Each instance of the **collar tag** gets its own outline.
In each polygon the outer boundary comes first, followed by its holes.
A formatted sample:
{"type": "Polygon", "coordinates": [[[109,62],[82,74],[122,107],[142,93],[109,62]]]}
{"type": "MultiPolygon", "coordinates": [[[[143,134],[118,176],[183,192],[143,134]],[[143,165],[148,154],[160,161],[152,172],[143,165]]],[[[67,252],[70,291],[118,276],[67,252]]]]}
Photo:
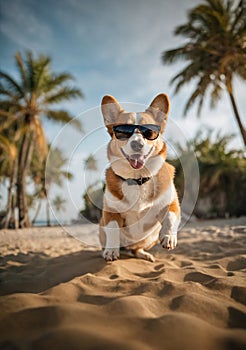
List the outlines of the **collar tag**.
{"type": "Polygon", "coordinates": [[[120,178],[124,181],[126,181],[129,186],[136,185],[142,186],[140,185],[142,185],[151,179],[151,177],[143,177],[136,179],[131,178],[125,179],[121,177],[120,178]]]}

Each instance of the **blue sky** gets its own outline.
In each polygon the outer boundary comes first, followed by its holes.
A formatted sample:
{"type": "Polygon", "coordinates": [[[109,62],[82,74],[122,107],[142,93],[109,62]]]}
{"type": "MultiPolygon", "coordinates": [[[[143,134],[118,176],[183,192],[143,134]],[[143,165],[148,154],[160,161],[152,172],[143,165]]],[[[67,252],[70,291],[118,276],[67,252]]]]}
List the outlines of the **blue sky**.
{"type": "MultiPolygon", "coordinates": [[[[170,117],[187,138],[194,136],[196,131],[208,127],[223,134],[232,133],[238,134],[233,143],[239,149],[242,145],[229,101],[225,94],[215,110],[211,111],[207,102],[198,120],[195,108],[191,109],[186,118],[183,118],[183,106],[193,87],[188,86],[175,97],[169,83],[171,78],[183,65],[162,66],[161,53],[165,50],[173,48],[183,43],[181,38],[174,37],[173,32],[176,26],[186,22],[186,11],[202,1],[198,0],[174,0],[170,1],[152,0],[59,0],[40,1],[30,0],[1,1],[1,19],[0,24],[1,46],[0,64],[2,69],[14,74],[14,54],[18,51],[24,52],[26,48],[38,53],[46,54],[52,56],[53,68],[56,72],[67,71],[76,77],[76,85],[82,89],[86,99],[74,101],[64,105],[76,116],[80,115],[86,132],[102,124],[99,107],[103,95],[112,93],[120,102],[148,105],[158,92],[166,92],[171,100],[171,110],[170,117]]],[[[60,132],[63,142],[58,143],[66,152],[69,159],[76,154],[77,161],[73,158],[71,172],[75,172],[75,177],[69,188],[75,206],[68,205],[68,209],[64,215],[68,219],[77,216],[76,210],[82,205],[81,196],[84,189],[80,182],[81,170],[77,164],[81,165],[87,156],[95,151],[95,139],[99,145],[105,144],[109,138],[103,128],[96,137],[92,136],[90,142],[84,144],[86,133],[82,136],[68,126],[61,132],[62,125],[56,126],[49,122],[44,122],[45,131],[49,140],[53,141],[60,132]],[[85,146],[82,150],[77,145],[81,143],[85,146]]],[[[246,107],[245,94],[245,83],[235,80],[234,85],[237,104],[245,122],[246,107]]],[[[170,140],[176,135],[170,132],[170,140]]]]}

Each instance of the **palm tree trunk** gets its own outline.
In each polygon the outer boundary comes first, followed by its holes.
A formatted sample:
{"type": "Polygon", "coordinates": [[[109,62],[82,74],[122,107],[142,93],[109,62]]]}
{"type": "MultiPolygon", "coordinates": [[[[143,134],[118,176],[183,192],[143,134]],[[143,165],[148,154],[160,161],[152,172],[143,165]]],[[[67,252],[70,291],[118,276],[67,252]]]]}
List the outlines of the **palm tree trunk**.
{"type": "Polygon", "coordinates": [[[246,130],[243,125],[240,118],[237,106],[235,100],[232,87],[232,83],[230,78],[227,78],[227,82],[226,85],[229,96],[233,109],[238,125],[241,133],[241,135],[243,139],[244,144],[246,147],[246,130]]]}
{"type": "Polygon", "coordinates": [[[29,216],[27,203],[26,188],[26,179],[28,166],[29,166],[33,148],[33,132],[28,133],[26,132],[23,137],[19,152],[18,166],[17,185],[17,204],[19,212],[19,227],[22,228],[27,227],[31,227],[31,222],[29,216]]]}
{"type": "Polygon", "coordinates": [[[45,225],[50,226],[51,226],[50,219],[50,211],[48,198],[46,198],[46,212],[47,224],[45,225]]]}
{"type": "Polygon", "coordinates": [[[32,224],[34,225],[35,223],[41,208],[41,204],[42,202],[40,198],[38,204],[38,205],[34,216],[32,220],[32,224]]]}
{"type": "Polygon", "coordinates": [[[8,191],[8,196],[6,213],[4,221],[5,221],[4,226],[4,228],[16,228],[15,211],[15,188],[16,184],[17,166],[17,159],[15,159],[11,175],[10,180],[8,191]]]}

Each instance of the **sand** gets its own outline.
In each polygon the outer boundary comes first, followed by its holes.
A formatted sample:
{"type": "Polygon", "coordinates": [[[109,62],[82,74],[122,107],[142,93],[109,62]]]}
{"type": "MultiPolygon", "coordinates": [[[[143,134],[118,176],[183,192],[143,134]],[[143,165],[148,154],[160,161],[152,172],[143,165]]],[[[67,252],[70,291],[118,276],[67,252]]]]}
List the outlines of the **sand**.
{"type": "MultiPolygon", "coordinates": [[[[0,230],[0,349],[12,350],[17,349],[125,349],[140,350],[155,349],[176,350],[180,349],[199,350],[228,349],[238,350],[246,349],[246,219],[239,220],[189,224],[179,232],[178,248],[171,252],[165,251],[159,245],[151,250],[157,260],[153,263],[125,256],[118,261],[107,263],[101,258],[99,249],[85,244],[70,236],[61,227],[43,228],[36,228],[29,230],[0,230]]],[[[96,244],[97,238],[95,226],[85,225],[75,229],[96,244]]]]}

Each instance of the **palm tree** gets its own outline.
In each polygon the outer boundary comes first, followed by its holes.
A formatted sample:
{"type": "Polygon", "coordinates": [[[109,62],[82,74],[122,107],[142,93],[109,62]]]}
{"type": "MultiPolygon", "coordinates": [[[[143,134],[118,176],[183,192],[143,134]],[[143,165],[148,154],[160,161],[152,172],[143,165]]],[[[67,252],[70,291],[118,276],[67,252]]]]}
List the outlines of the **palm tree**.
{"type": "Polygon", "coordinates": [[[193,81],[195,82],[195,89],[187,101],[185,108],[185,114],[195,101],[198,101],[198,114],[200,113],[206,93],[210,93],[211,101],[211,107],[213,108],[221,96],[222,91],[225,89],[229,96],[236,119],[245,145],[246,145],[246,131],[239,115],[234,96],[233,83],[233,78],[236,74],[244,80],[246,79],[246,4],[245,0],[239,0],[235,1],[227,0],[204,0],[204,3],[192,9],[188,14],[188,22],[183,25],[178,26],[175,30],[175,35],[181,35],[186,39],[185,44],[181,47],[163,52],[162,58],[163,62],[170,64],[182,59],[188,61],[188,65],[173,78],[170,82],[175,84],[175,93],[177,93],[184,85],[193,81]]]}
{"type": "MultiPolygon", "coordinates": [[[[246,162],[245,153],[241,150],[228,149],[228,144],[233,135],[225,136],[218,134],[213,137],[211,131],[207,131],[207,134],[198,133],[193,140],[188,141],[186,145],[177,147],[180,154],[179,158],[175,159],[171,161],[176,168],[176,174],[175,181],[180,192],[183,193],[184,183],[184,177],[181,164],[185,161],[185,157],[191,152],[195,152],[200,170],[200,184],[198,204],[195,209],[195,214],[200,215],[204,215],[201,210],[200,199],[209,199],[210,206],[205,215],[210,215],[212,211],[218,215],[225,216],[226,212],[232,215],[245,215],[246,202],[246,198],[244,194],[246,190],[246,162]],[[238,187],[240,183],[240,188],[238,187]]],[[[192,189],[192,180],[188,186],[192,189]]],[[[187,178],[192,178],[192,174],[187,178]]]]}
{"type": "MultiPolygon", "coordinates": [[[[51,58],[41,55],[35,58],[31,52],[27,52],[25,61],[20,53],[15,56],[19,77],[17,80],[5,72],[0,71],[0,115],[6,115],[6,110],[9,114],[13,114],[19,118],[21,128],[23,132],[20,142],[17,159],[17,204],[19,212],[19,227],[27,227],[31,225],[28,213],[26,190],[26,180],[33,152],[34,147],[38,145],[40,161],[44,160],[47,155],[47,144],[40,118],[44,117],[59,122],[65,123],[71,121],[72,117],[70,113],[63,109],[55,108],[60,102],[83,96],[79,89],[68,85],[73,78],[70,74],[66,73],[56,74],[51,71],[51,58]]],[[[81,126],[77,121],[77,126],[81,126]]]]}
{"type": "MultiPolygon", "coordinates": [[[[66,165],[68,160],[64,156],[59,148],[49,148],[49,153],[48,158],[44,160],[40,164],[39,158],[37,152],[36,152],[31,164],[32,173],[32,177],[34,182],[36,186],[36,191],[35,196],[39,201],[35,215],[32,222],[34,223],[36,219],[41,208],[41,200],[46,200],[46,208],[47,226],[50,226],[50,213],[49,194],[51,186],[55,184],[61,188],[64,179],[72,180],[73,176],[70,172],[64,169],[66,165]]],[[[57,200],[56,204],[52,203],[56,206],[58,201],[57,200]]],[[[58,200],[62,199],[58,196],[58,200]]],[[[61,206],[65,203],[60,203],[61,206]]]]}
{"type": "Polygon", "coordinates": [[[7,177],[9,180],[8,194],[7,209],[3,221],[4,227],[6,228],[10,225],[15,228],[15,220],[14,215],[15,203],[14,190],[16,175],[16,159],[17,151],[15,145],[8,140],[5,136],[0,134],[0,179],[3,183],[7,177]],[[6,215],[8,212],[8,216],[6,215]]]}
{"type": "Polygon", "coordinates": [[[228,150],[228,143],[233,136],[221,136],[218,134],[215,142],[212,142],[210,134],[196,145],[199,161],[199,165],[201,177],[201,189],[200,193],[201,197],[210,197],[213,207],[212,209],[218,213],[216,214],[225,216],[226,212],[232,215],[245,215],[245,199],[244,192],[246,184],[246,161],[244,153],[240,150],[228,150]],[[240,184],[240,189],[238,189],[238,184],[240,184]]]}
{"type": "Polygon", "coordinates": [[[85,169],[88,170],[92,171],[96,171],[98,170],[96,160],[94,156],[93,155],[89,155],[87,159],[85,161],[85,169]]]}
{"type": "Polygon", "coordinates": [[[16,131],[18,127],[18,121],[14,116],[10,116],[6,121],[6,116],[0,115],[0,181],[3,183],[8,183],[8,191],[6,211],[5,210],[2,222],[5,228],[12,227],[16,226],[15,210],[16,204],[16,192],[15,194],[17,171],[17,157],[18,151],[17,144],[20,137],[20,133],[16,131]]]}
{"type": "Polygon", "coordinates": [[[57,212],[64,211],[65,209],[65,207],[66,199],[63,198],[58,195],[57,195],[52,202],[52,203],[54,206],[57,212]]]}

